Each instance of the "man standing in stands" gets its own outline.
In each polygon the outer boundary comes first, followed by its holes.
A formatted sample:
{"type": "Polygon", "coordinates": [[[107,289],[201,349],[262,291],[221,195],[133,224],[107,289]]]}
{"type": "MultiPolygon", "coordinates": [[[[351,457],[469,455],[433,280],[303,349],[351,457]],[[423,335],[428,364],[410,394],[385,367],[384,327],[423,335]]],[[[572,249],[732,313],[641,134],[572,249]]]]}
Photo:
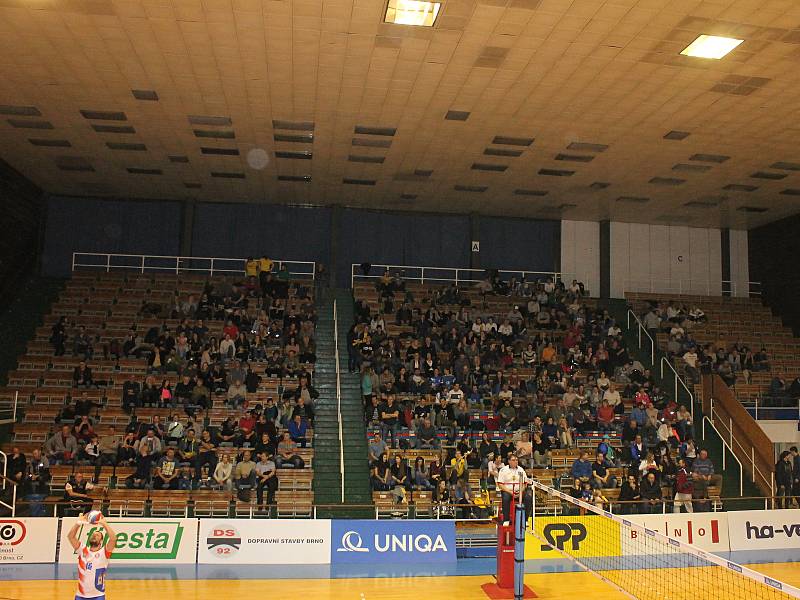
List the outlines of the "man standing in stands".
{"type": "Polygon", "coordinates": [[[504,526],[510,525],[511,501],[513,495],[518,503],[520,494],[522,494],[522,499],[525,509],[525,523],[527,526],[527,518],[533,514],[533,496],[532,491],[528,485],[528,478],[524,469],[519,466],[518,459],[515,454],[511,453],[508,458],[508,465],[501,468],[496,478],[496,483],[501,492],[503,521],[504,526]]]}
{"type": "Polygon", "coordinates": [[[697,503],[698,511],[702,512],[707,511],[709,494],[708,491],[709,486],[719,486],[723,476],[715,474],[713,462],[708,457],[708,451],[704,448],[701,449],[698,457],[694,460],[691,473],[693,482],[693,499],[702,501],[697,503]]]}

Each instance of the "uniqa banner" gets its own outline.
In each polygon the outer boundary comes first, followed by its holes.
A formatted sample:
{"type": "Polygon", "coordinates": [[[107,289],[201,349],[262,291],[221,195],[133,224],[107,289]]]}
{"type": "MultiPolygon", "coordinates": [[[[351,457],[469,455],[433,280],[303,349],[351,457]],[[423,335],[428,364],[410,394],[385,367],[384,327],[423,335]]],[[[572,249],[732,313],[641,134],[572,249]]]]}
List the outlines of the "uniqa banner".
{"type": "Polygon", "coordinates": [[[331,563],[417,563],[439,563],[456,561],[455,536],[455,523],[451,521],[414,521],[338,520],[332,522],[331,536],[332,540],[331,553],[331,563]]]}

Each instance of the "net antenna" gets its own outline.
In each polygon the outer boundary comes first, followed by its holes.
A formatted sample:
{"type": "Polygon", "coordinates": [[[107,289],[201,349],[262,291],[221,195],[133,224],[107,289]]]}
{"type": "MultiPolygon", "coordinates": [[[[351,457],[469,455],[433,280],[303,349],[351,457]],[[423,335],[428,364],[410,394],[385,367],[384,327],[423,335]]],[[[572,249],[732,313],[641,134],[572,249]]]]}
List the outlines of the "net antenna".
{"type": "Polygon", "coordinates": [[[552,549],[634,600],[779,600],[800,599],[800,589],[681,541],[664,535],[533,480],[535,502],[551,507],[561,505],[545,520],[534,517],[533,535],[541,542],[543,550],[552,549]]]}

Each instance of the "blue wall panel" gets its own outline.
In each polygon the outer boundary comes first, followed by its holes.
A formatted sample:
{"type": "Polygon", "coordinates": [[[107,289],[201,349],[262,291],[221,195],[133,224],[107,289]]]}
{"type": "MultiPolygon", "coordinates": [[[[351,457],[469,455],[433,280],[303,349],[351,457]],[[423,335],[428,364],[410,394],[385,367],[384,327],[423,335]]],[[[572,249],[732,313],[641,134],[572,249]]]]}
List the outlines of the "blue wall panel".
{"type": "Polygon", "coordinates": [[[149,202],[106,199],[84,199],[68,197],[49,197],[47,203],[47,214],[45,238],[42,260],[42,273],[51,276],[69,276],[73,252],[103,252],[175,256],[179,254],[179,244],[181,217],[181,207],[179,202],[149,202]]]}
{"type": "Polygon", "coordinates": [[[560,261],[560,221],[534,220],[493,217],[480,217],[481,267],[515,270],[555,271],[559,269],[560,261]]]}
{"type": "Polygon", "coordinates": [[[331,209],[275,205],[215,203],[198,203],[195,208],[192,252],[193,256],[243,258],[265,255],[286,260],[329,262],[331,209]]]}

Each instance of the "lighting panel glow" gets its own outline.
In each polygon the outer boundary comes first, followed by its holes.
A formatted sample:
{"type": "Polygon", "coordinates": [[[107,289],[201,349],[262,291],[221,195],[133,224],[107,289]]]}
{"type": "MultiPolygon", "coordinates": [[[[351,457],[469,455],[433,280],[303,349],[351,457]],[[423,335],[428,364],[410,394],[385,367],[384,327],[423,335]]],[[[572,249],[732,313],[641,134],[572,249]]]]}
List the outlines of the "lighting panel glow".
{"type": "Polygon", "coordinates": [[[743,42],[745,40],[718,36],[700,35],[687,47],[679,54],[692,57],[715,59],[720,59],[724,57],[743,42]]]}
{"type": "Polygon", "coordinates": [[[386,11],[385,22],[402,25],[421,26],[432,27],[435,21],[442,3],[434,2],[429,2],[414,0],[389,0],[386,11]]]}

